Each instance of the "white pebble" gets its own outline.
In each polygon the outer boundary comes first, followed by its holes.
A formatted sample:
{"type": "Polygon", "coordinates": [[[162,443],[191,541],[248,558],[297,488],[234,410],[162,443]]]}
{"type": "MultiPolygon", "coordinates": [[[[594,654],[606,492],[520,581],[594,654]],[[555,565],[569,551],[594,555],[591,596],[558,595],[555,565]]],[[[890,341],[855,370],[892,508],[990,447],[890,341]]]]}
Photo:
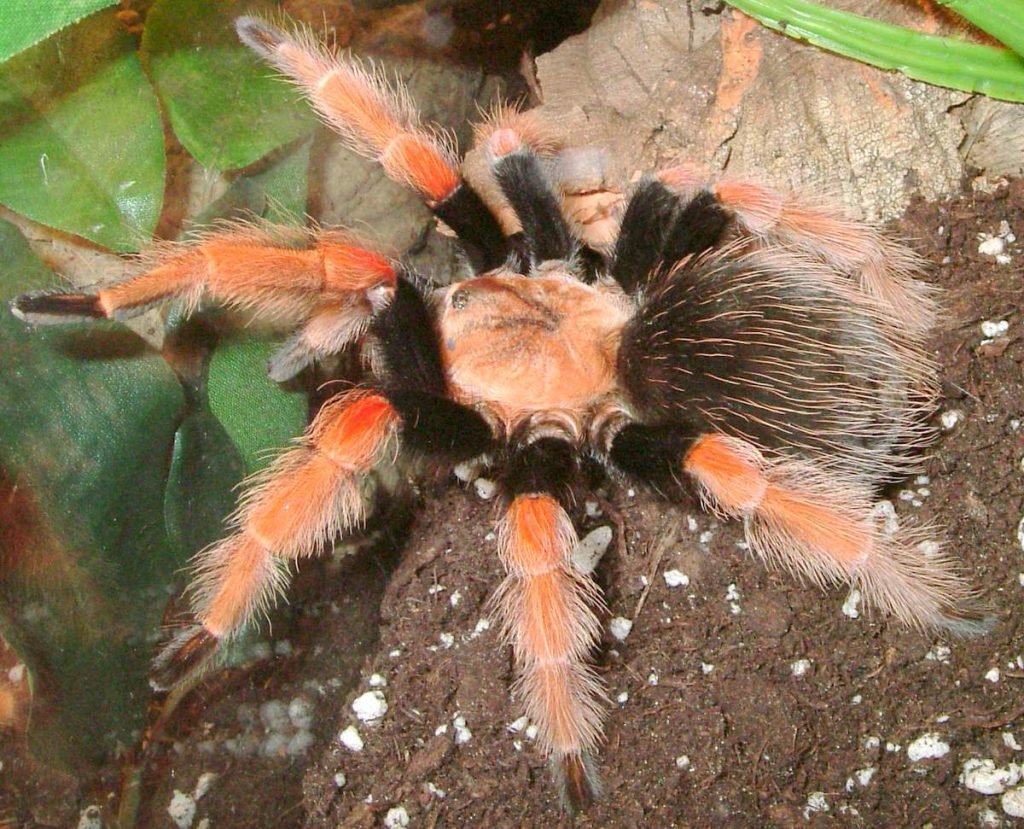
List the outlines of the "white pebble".
{"type": "MultiPolygon", "coordinates": [[[[873,505],[871,514],[874,521],[881,524],[885,535],[892,536],[900,529],[899,517],[891,500],[885,499],[881,499],[873,505]]],[[[919,476],[919,478],[927,478],[927,476],[919,476]]]]}
{"type": "Polygon", "coordinates": [[[536,740],[537,736],[539,732],[539,728],[537,725],[530,723],[526,728],[524,732],[525,739],[532,741],[536,740]]]}
{"type": "Polygon", "coordinates": [[[311,731],[300,729],[290,739],[286,747],[285,752],[288,756],[299,756],[305,754],[314,743],[315,739],[311,731]]]}
{"type": "Polygon", "coordinates": [[[436,798],[442,801],[446,796],[446,792],[431,782],[427,782],[424,787],[427,793],[436,798]]]}
{"type": "Polygon", "coordinates": [[[481,477],[474,480],[474,488],[479,498],[483,500],[489,500],[493,498],[497,491],[497,486],[495,482],[489,479],[481,477]]]}
{"type": "Polygon", "coordinates": [[[978,252],[984,255],[991,256],[996,256],[1005,252],[1005,240],[997,236],[990,236],[985,233],[978,247],[978,252]]]}
{"type": "Polygon", "coordinates": [[[350,725],[340,733],[338,738],[342,745],[351,751],[356,752],[361,752],[364,747],[364,741],[355,726],[350,725]]]}
{"type": "Polygon", "coordinates": [[[439,640],[443,649],[449,649],[453,647],[455,643],[455,639],[454,634],[447,632],[442,632],[439,636],[439,640]]]}
{"type": "Polygon", "coordinates": [[[687,523],[687,527],[690,532],[696,532],[699,526],[697,520],[692,516],[688,515],[686,519],[687,523]]]}
{"type": "Polygon", "coordinates": [[[621,617],[614,617],[609,624],[609,630],[613,637],[619,641],[624,641],[629,635],[633,626],[633,622],[627,618],[621,617]]]}
{"type": "Polygon", "coordinates": [[[901,751],[901,746],[895,743],[887,741],[885,745],[885,749],[887,752],[894,753],[901,751]]]}
{"type": "Polygon", "coordinates": [[[259,709],[259,716],[265,727],[268,731],[275,732],[283,732],[289,729],[290,724],[288,708],[283,702],[276,700],[271,700],[262,704],[259,709]]]}
{"type": "Polygon", "coordinates": [[[339,771],[334,775],[333,779],[334,783],[337,788],[344,788],[347,783],[347,778],[344,773],[339,771]]]}
{"type": "Polygon", "coordinates": [[[213,772],[205,772],[199,776],[192,795],[194,800],[198,801],[208,792],[218,775],[213,772]]]}
{"type": "Polygon", "coordinates": [[[978,825],[984,829],[1002,829],[1004,822],[1000,815],[992,809],[986,808],[979,811],[978,816],[978,825]]]}
{"type": "Polygon", "coordinates": [[[190,829],[195,818],[196,812],[196,805],[195,801],[191,795],[184,793],[179,790],[175,790],[170,803],[167,808],[167,812],[178,829],[190,829]]]}
{"type": "Polygon", "coordinates": [[[357,718],[364,722],[375,722],[381,719],[388,711],[388,705],[384,694],[378,690],[372,690],[361,695],[354,700],[351,707],[357,718]]]}
{"type": "Polygon", "coordinates": [[[981,323],[981,330],[983,335],[987,338],[994,338],[1006,333],[1009,327],[1009,322],[1005,320],[994,321],[990,320],[986,320],[981,323]]]}
{"type": "Polygon", "coordinates": [[[385,677],[378,673],[372,673],[368,679],[368,685],[372,688],[381,688],[387,686],[387,681],[385,677]]]}
{"type": "Polygon", "coordinates": [[[458,713],[453,719],[454,740],[456,744],[461,745],[468,743],[472,738],[472,731],[467,727],[465,718],[458,713]]]}
{"type": "Polygon", "coordinates": [[[942,663],[947,663],[951,655],[951,647],[941,644],[936,644],[925,654],[925,659],[929,661],[934,661],[942,663]]]}
{"type": "Polygon", "coordinates": [[[912,741],[907,747],[907,757],[912,762],[918,762],[922,760],[939,758],[946,755],[950,750],[950,745],[942,739],[938,733],[931,732],[923,735],[912,741]]]}
{"type": "Polygon", "coordinates": [[[805,675],[811,667],[811,661],[805,658],[801,658],[792,662],[790,665],[791,674],[795,677],[801,677],[805,675]]]}
{"type": "Polygon", "coordinates": [[[95,805],[90,805],[80,812],[77,829],[103,829],[102,813],[100,807],[95,805]]]}
{"type": "Polygon", "coordinates": [[[875,766],[869,766],[856,771],[855,774],[857,781],[862,787],[868,786],[873,778],[877,770],[875,766]]]}
{"type": "Polygon", "coordinates": [[[701,670],[704,675],[710,675],[714,670],[715,666],[711,663],[701,662],[701,670]]]}
{"type": "MultiPolygon", "coordinates": [[[[1022,516],[1017,528],[1017,538],[1020,546],[1024,551],[1024,516],[1022,516]]],[[[1024,584],[1024,581],[1021,582],[1024,584]]]]}
{"type": "Polygon", "coordinates": [[[1012,732],[1002,732],[1002,740],[1005,746],[1014,751],[1022,751],[1024,748],[1018,742],[1015,736],[1012,732]]]}
{"type": "Polygon", "coordinates": [[[710,530],[707,530],[700,533],[699,538],[699,544],[705,545],[709,544],[713,537],[714,533],[710,530]]]}
{"type": "Polygon", "coordinates": [[[1008,788],[1016,785],[1021,780],[1021,767],[1013,762],[1004,767],[996,767],[994,761],[990,759],[971,758],[964,762],[958,781],[967,788],[978,793],[988,795],[1001,794],[1008,788]]]}
{"type": "Polygon", "coordinates": [[[647,680],[649,686],[657,686],[659,683],[659,676],[657,672],[653,671],[649,673],[647,680]]]}
{"type": "Polygon", "coordinates": [[[960,420],[962,416],[961,412],[957,410],[946,410],[940,416],[940,422],[944,431],[950,431],[954,429],[960,420]]]}
{"type": "Polygon", "coordinates": [[[985,673],[984,678],[991,683],[995,683],[999,682],[1001,674],[1000,673],[1000,669],[998,667],[994,667],[985,673]]]}
{"type": "Polygon", "coordinates": [[[690,585],[690,580],[688,576],[677,569],[671,569],[663,572],[663,577],[668,587],[672,588],[681,586],[684,587],[690,585]]]}
{"type": "Polygon", "coordinates": [[[853,587],[849,593],[844,602],[841,609],[843,614],[849,618],[856,619],[860,617],[860,606],[862,599],[862,595],[859,589],[853,587]]]}
{"type": "Polygon", "coordinates": [[[518,733],[524,729],[529,725],[529,719],[525,714],[506,726],[506,731],[513,734],[518,733]]]}
{"type": "Polygon", "coordinates": [[[593,500],[587,500],[585,503],[585,512],[587,517],[593,519],[598,517],[602,514],[598,502],[593,500]]]}
{"type": "Polygon", "coordinates": [[[296,697],[289,702],[288,709],[288,716],[292,724],[296,729],[305,730],[311,730],[314,718],[313,713],[313,705],[308,699],[301,697],[296,697]]]}
{"type": "Polygon", "coordinates": [[[468,483],[475,478],[479,470],[479,464],[474,461],[470,461],[457,464],[453,467],[453,472],[457,479],[463,483],[468,483]]]}
{"type": "Polygon", "coordinates": [[[571,555],[571,561],[577,571],[584,575],[589,575],[593,573],[601,559],[606,552],[613,538],[613,529],[609,526],[600,526],[591,531],[579,541],[571,555]]]}
{"type": "Polygon", "coordinates": [[[1016,787],[1004,793],[1001,798],[1001,805],[1004,812],[1011,817],[1024,817],[1024,787],[1016,787]]]}
{"type": "Polygon", "coordinates": [[[825,793],[819,791],[810,793],[808,797],[803,811],[805,819],[809,819],[810,814],[828,812],[830,811],[830,807],[827,801],[825,793]]]}
{"type": "Polygon", "coordinates": [[[451,607],[455,608],[461,603],[463,596],[460,590],[456,590],[449,596],[449,602],[451,607]]]}
{"type": "Polygon", "coordinates": [[[616,697],[616,702],[620,705],[624,705],[629,700],[629,695],[627,691],[624,691],[619,693],[616,697]]]}
{"type": "Polygon", "coordinates": [[[686,755],[681,755],[675,758],[675,763],[676,767],[682,770],[688,769],[691,764],[690,758],[686,755]]]}
{"type": "Polygon", "coordinates": [[[402,805],[389,809],[384,818],[384,826],[388,829],[404,829],[409,826],[410,820],[407,810],[402,805]]]}

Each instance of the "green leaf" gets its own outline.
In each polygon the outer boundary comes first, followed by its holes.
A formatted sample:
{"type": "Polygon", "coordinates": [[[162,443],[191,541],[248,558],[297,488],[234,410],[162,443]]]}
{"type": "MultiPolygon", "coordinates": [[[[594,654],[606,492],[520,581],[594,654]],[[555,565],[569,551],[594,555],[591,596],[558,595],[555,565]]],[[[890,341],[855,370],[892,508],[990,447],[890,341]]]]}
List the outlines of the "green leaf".
{"type": "Polygon", "coordinates": [[[152,235],[162,204],[165,172],[164,139],[158,104],[133,50],[132,39],[120,33],[112,12],[94,16],[10,60],[0,70],[0,201],[15,211],[44,224],[90,239],[98,244],[121,251],[133,250],[152,235]]]}
{"type": "Polygon", "coordinates": [[[6,0],[0,10],[0,62],[4,61],[21,51],[38,43],[55,32],[105,7],[115,5],[118,0],[62,0],[58,2],[40,2],[36,0],[6,0]]]}
{"type": "Polygon", "coordinates": [[[207,0],[158,0],[148,15],[143,48],[149,70],[178,139],[203,166],[220,171],[248,166],[274,149],[309,132],[316,121],[299,95],[238,41],[233,23],[236,16],[269,10],[269,4],[235,0],[211,3],[207,0]]]}
{"type": "Polygon", "coordinates": [[[978,92],[1002,100],[1024,102],[1024,59],[1010,50],[985,46],[951,38],[933,36],[856,15],[838,11],[804,0],[728,0],[730,5],[753,17],[763,24],[788,36],[883,69],[897,69],[915,80],[969,92],[978,92]]]}
{"type": "Polygon", "coordinates": [[[32,720],[29,739],[37,760],[77,766],[100,760],[118,743],[128,742],[142,721],[148,692],[146,677],[153,643],[172,582],[186,557],[169,542],[162,517],[168,464],[183,405],[181,386],[163,359],[123,327],[109,324],[31,329],[5,310],[8,299],[24,290],[55,287],[56,279],[34,255],[14,226],[0,221],[0,406],[0,609],[5,638],[16,644],[32,675],[35,694],[45,702],[32,720]]]}
{"type": "Polygon", "coordinates": [[[936,0],[939,4],[948,7],[991,36],[1010,47],[1019,55],[1024,55],[1024,0],[936,0]]]}
{"type": "Polygon", "coordinates": [[[211,410],[230,436],[242,456],[247,472],[251,474],[265,467],[277,454],[276,450],[286,447],[306,426],[308,419],[308,405],[305,395],[285,392],[266,375],[266,364],[279,343],[255,333],[241,332],[220,343],[214,353],[209,368],[208,387],[211,410]]]}

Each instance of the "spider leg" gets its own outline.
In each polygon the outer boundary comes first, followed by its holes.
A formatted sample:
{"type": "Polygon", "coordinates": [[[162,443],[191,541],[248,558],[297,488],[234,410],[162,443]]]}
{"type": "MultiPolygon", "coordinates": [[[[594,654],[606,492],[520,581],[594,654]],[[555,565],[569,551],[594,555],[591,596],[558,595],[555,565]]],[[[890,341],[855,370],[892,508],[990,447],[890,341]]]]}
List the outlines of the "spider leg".
{"type": "Polygon", "coordinates": [[[646,287],[652,280],[662,275],[686,257],[706,252],[719,242],[730,222],[730,217],[712,194],[702,191],[683,197],[656,177],[650,176],[641,180],[631,195],[622,218],[611,267],[611,275],[630,293],[646,287]]]}
{"type": "MultiPolygon", "coordinates": [[[[725,179],[709,186],[709,190],[726,209],[732,213],[745,232],[761,240],[802,250],[829,263],[834,268],[855,278],[862,290],[899,318],[901,326],[916,334],[927,332],[934,325],[936,309],[932,289],[914,278],[921,269],[921,261],[911,250],[885,237],[868,225],[852,220],[833,207],[751,182],[725,179]]],[[[696,173],[691,168],[680,167],[663,171],[658,175],[662,181],[684,193],[692,192],[696,173]]]]}
{"type": "MultiPolygon", "coordinates": [[[[206,297],[228,306],[249,310],[269,318],[300,319],[322,310],[319,306],[326,302],[337,311],[340,307],[357,315],[360,309],[368,316],[371,310],[365,292],[395,285],[396,266],[385,256],[358,246],[337,232],[317,230],[298,238],[293,231],[238,224],[210,233],[193,243],[159,245],[140,257],[145,269],[136,276],[87,294],[51,291],[23,295],[13,300],[13,313],[30,322],[50,323],[89,318],[127,319],[140,314],[157,303],[173,298],[183,299],[193,309],[206,297]]],[[[343,329],[352,333],[351,324],[343,329]]]]}
{"type": "Polygon", "coordinates": [[[514,450],[503,482],[511,499],[499,525],[500,556],[508,574],[494,598],[506,641],[511,643],[519,673],[515,689],[530,719],[538,726],[538,742],[550,757],[566,806],[579,809],[597,795],[599,786],[592,757],[601,736],[601,683],[585,661],[601,633],[595,609],[602,604],[595,582],[574,569],[569,559],[577,538],[572,523],[559,501],[567,496],[568,485],[576,469],[574,445],[559,437],[541,437],[514,450]]]}
{"type": "Polygon", "coordinates": [[[531,265],[536,266],[545,261],[571,259],[577,246],[564,219],[560,205],[541,165],[540,158],[522,135],[509,125],[493,130],[487,139],[487,149],[491,159],[491,171],[503,194],[513,209],[521,226],[531,265]]]}
{"type": "Polygon", "coordinates": [[[721,516],[743,519],[749,548],[768,564],[782,567],[820,585],[848,583],[860,589],[869,603],[900,618],[906,624],[924,630],[939,628],[955,635],[972,636],[986,632],[993,623],[953,560],[939,553],[937,544],[921,529],[904,527],[892,534],[886,533],[872,514],[870,491],[861,484],[847,480],[806,461],[770,459],[751,442],[717,433],[700,433],[681,426],[652,427],[632,423],[622,428],[611,441],[608,458],[620,469],[663,488],[684,473],[695,484],[705,506],[721,516]]]}
{"type": "Polygon", "coordinates": [[[454,151],[439,130],[421,126],[417,115],[405,92],[388,84],[380,72],[365,68],[351,58],[332,55],[305,33],[285,33],[263,19],[241,16],[235,23],[240,40],[299,86],[319,114],[353,149],[379,162],[389,177],[416,190],[435,214],[453,229],[466,246],[468,254],[481,271],[501,266],[508,252],[508,245],[494,216],[471,186],[463,180],[454,151]]]}

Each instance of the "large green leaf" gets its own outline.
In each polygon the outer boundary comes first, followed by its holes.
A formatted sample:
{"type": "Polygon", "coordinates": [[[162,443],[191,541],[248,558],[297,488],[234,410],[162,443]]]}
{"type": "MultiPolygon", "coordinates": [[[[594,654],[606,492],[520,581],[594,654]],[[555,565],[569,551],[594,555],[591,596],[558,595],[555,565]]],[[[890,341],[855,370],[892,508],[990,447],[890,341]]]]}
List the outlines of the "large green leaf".
{"type": "Polygon", "coordinates": [[[206,167],[217,170],[235,169],[250,165],[274,149],[308,132],[316,122],[306,105],[301,102],[297,93],[273,74],[271,70],[237,40],[233,22],[238,15],[270,10],[269,3],[246,0],[223,0],[214,4],[206,0],[158,0],[149,14],[142,47],[148,67],[177,137],[189,152],[206,167]]]}
{"type": "Polygon", "coordinates": [[[31,329],[7,312],[6,301],[21,291],[54,286],[56,281],[12,225],[0,221],[0,438],[0,526],[0,611],[5,637],[15,645],[29,666],[39,698],[29,735],[38,760],[78,764],[96,759],[139,726],[147,697],[146,672],[170,584],[185,556],[170,543],[163,525],[163,500],[169,460],[183,402],[180,385],[166,363],[133,334],[114,324],[31,329]]]}
{"type": "Polygon", "coordinates": [[[161,209],[165,174],[164,136],[157,102],[133,50],[132,39],[119,32],[113,13],[99,13],[9,60],[0,70],[0,203],[39,222],[82,236],[114,250],[133,250],[150,237],[161,209]]]}
{"type": "Polygon", "coordinates": [[[0,63],[19,52],[36,44],[55,32],[103,8],[117,4],[117,0],[62,0],[58,2],[41,2],[37,0],[5,0],[0,7],[0,63]]]}

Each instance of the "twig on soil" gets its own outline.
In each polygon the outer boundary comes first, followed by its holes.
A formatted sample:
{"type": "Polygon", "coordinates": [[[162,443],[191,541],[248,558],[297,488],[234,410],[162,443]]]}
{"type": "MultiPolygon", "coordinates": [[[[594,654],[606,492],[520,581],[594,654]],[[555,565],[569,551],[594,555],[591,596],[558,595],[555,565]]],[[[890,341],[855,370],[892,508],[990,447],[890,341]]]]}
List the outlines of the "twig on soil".
{"type": "Polygon", "coordinates": [[[652,562],[647,573],[647,581],[639,598],[631,619],[635,622],[646,603],[647,598],[659,570],[661,561],[667,549],[679,539],[680,521],[676,520],[669,529],[656,543],[652,552],[652,562]]]}

